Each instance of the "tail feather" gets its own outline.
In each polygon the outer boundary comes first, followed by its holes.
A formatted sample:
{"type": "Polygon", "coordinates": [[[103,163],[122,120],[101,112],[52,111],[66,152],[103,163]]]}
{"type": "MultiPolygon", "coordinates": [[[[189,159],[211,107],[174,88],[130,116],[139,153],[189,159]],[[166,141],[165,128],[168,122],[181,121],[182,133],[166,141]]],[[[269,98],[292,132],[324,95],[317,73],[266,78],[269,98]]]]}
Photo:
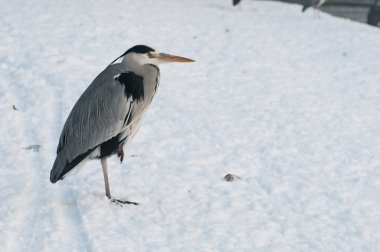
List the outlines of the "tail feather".
{"type": "Polygon", "coordinates": [[[60,153],[58,153],[50,173],[50,181],[53,183],[55,183],[59,180],[64,176],[64,171],[66,167],[68,162],[67,160],[62,153],[61,151],[60,153]]]}
{"type": "Polygon", "coordinates": [[[50,181],[55,184],[58,180],[62,180],[66,174],[74,168],[88,156],[94,149],[91,149],[86,152],[78,156],[73,160],[70,162],[68,161],[64,152],[65,151],[62,151],[58,153],[55,161],[51,170],[50,177],[50,181]]]}
{"type": "Polygon", "coordinates": [[[310,5],[304,5],[302,11],[303,12],[304,12],[310,7],[312,6],[310,5]]]}
{"type": "Polygon", "coordinates": [[[303,7],[302,12],[304,12],[309,8],[313,6],[317,1],[318,3],[318,0],[304,0],[303,3],[303,7]]]}

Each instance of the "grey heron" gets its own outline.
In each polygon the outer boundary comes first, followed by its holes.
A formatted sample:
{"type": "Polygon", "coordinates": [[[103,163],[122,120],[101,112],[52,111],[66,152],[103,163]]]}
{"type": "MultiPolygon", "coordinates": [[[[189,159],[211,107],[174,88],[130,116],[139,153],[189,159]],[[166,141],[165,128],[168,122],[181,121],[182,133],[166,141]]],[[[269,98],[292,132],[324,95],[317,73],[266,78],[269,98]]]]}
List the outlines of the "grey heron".
{"type": "Polygon", "coordinates": [[[112,199],[109,187],[107,167],[107,158],[116,154],[122,163],[124,156],[123,147],[134,137],[149,106],[156,92],[159,83],[160,71],[157,64],[173,62],[194,62],[191,59],[159,52],[152,48],[144,45],[136,45],[128,50],[109,64],[107,68],[98,75],[80,97],[69,114],[61,133],[57,149],[57,155],[50,174],[50,180],[53,184],[64,178],[67,173],[89,159],[100,159],[104,177],[106,196],[115,202],[137,204],[133,202],[112,199]],[[121,58],[121,63],[114,63],[121,58]]]}
{"type": "Polygon", "coordinates": [[[304,0],[303,5],[302,13],[303,12],[305,12],[309,7],[313,7],[315,10],[319,10],[322,5],[327,1],[325,0],[304,0]]]}

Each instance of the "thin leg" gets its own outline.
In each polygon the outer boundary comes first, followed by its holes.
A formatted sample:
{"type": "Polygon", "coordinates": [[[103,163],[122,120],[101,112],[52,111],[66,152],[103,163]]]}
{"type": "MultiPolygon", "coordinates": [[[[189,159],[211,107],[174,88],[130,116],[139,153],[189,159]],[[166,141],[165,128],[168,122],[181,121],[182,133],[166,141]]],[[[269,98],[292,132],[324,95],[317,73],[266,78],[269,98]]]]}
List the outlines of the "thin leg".
{"type": "Polygon", "coordinates": [[[101,166],[102,164],[104,178],[105,186],[106,195],[110,200],[111,198],[110,192],[108,179],[107,164],[107,160],[106,158],[102,158],[101,161],[101,166]]]}
{"type": "Polygon", "coordinates": [[[320,19],[320,10],[317,6],[315,9],[314,7],[314,19],[320,19]]]}
{"type": "Polygon", "coordinates": [[[122,145],[119,149],[118,153],[117,154],[118,158],[119,156],[120,162],[121,163],[122,163],[124,158],[124,153],[122,145]]]}
{"type": "Polygon", "coordinates": [[[138,205],[138,203],[125,200],[121,200],[112,198],[111,197],[109,186],[108,178],[107,165],[107,160],[106,158],[102,158],[101,161],[101,166],[102,164],[104,178],[105,186],[106,195],[111,201],[112,202],[118,204],[131,204],[138,205]]]}

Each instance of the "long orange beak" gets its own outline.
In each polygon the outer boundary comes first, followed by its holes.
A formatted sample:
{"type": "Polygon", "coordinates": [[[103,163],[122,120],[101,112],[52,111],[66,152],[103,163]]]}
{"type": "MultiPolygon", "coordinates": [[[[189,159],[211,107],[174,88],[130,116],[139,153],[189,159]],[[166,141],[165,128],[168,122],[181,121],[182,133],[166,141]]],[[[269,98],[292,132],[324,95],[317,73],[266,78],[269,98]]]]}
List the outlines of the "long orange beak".
{"type": "Polygon", "coordinates": [[[183,57],[167,54],[163,53],[159,53],[157,58],[161,61],[166,62],[184,62],[182,63],[189,62],[195,62],[194,60],[183,57]]]}

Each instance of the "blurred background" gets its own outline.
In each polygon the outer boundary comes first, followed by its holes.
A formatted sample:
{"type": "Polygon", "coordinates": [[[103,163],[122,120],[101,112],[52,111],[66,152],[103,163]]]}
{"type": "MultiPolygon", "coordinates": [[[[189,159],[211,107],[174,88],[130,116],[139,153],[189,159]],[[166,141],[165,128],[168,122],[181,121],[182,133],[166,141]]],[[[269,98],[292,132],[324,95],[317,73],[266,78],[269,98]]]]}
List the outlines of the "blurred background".
{"type": "MultiPolygon", "coordinates": [[[[380,0],[327,0],[321,7],[322,11],[329,13],[333,15],[372,25],[376,26],[380,26],[380,0]]],[[[305,0],[277,0],[279,1],[291,3],[303,4],[305,0]]]]}

